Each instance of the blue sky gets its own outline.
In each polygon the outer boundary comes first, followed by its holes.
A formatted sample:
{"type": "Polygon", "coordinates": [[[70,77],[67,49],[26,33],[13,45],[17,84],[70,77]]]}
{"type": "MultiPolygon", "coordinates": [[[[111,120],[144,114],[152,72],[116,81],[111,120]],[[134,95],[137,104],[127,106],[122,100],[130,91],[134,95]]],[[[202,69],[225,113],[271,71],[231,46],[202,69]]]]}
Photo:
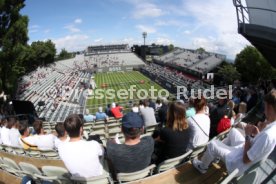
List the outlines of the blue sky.
{"type": "Polygon", "coordinates": [[[180,47],[195,49],[199,47],[203,47],[208,51],[225,54],[233,60],[235,56],[244,46],[249,44],[243,37],[237,34],[237,27],[235,9],[231,0],[26,0],[26,5],[22,13],[29,16],[29,42],[50,39],[55,43],[58,50],[64,48],[70,51],[82,50],[91,45],[123,43],[134,44],[143,44],[142,33],[145,30],[148,34],[146,42],[149,44],[153,43],[160,44],[173,44],[180,47]]]}

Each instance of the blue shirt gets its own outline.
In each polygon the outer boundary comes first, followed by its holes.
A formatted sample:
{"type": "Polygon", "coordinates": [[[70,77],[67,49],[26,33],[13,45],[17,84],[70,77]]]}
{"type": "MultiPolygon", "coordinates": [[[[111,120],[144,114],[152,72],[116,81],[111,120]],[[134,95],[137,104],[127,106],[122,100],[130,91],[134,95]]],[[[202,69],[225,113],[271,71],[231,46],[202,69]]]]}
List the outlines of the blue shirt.
{"type": "Polygon", "coordinates": [[[96,116],[90,115],[84,115],[84,119],[87,123],[88,122],[94,121],[95,117],[96,116]]]}
{"type": "Polygon", "coordinates": [[[107,116],[106,113],[102,112],[96,112],[96,120],[102,120],[106,119],[107,116]]]}
{"type": "Polygon", "coordinates": [[[186,110],[186,118],[188,118],[194,116],[196,113],[195,108],[193,107],[189,108],[186,110]]]}

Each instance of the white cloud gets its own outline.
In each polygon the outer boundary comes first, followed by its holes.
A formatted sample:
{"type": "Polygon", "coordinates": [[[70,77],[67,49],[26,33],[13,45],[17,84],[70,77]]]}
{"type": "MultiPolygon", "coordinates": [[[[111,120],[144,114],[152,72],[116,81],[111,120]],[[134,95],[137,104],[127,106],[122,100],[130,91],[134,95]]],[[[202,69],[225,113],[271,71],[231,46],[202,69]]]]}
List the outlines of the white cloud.
{"type": "Polygon", "coordinates": [[[175,41],[168,38],[160,37],[158,37],[158,39],[157,37],[155,41],[153,41],[153,43],[163,45],[167,45],[175,43],[173,42],[175,41]]]}
{"type": "Polygon", "coordinates": [[[82,23],[82,19],[78,18],[79,19],[75,19],[74,22],[74,23],[79,24],[80,24],[82,23]]]}
{"type": "Polygon", "coordinates": [[[38,29],[31,29],[30,28],[29,33],[34,33],[38,32],[38,29]]]}
{"type": "Polygon", "coordinates": [[[145,18],[146,17],[158,17],[164,14],[164,12],[156,5],[152,3],[140,1],[136,2],[134,0],[135,9],[133,13],[133,17],[137,19],[145,18]]]}
{"type": "Polygon", "coordinates": [[[186,12],[185,9],[184,5],[180,0],[180,4],[172,3],[171,3],[165,5],[166,7],[167,12],[168,10],[168,14],[180,16],[187,16],[190,14],[186,12]]]}
{"type": "Polygon", "coordinates": [[[40,26],[38,25],[32,25],[30,26],[29,27],[29,33],[35,33],[39,31],[40,26]]]}
{"type": "Polygon", "coordinates": [[[136,27],[139,31],[144,32],[151,33],[155,33],[156,31],[156,29],[154,27],[142,25],[136,25],[136,27]]]}
{"type": "Polygon", "coordinates": [[[30,28],[32,29],[36,29],[40,27],[39,25],[31,25],[30,28]]]}
{"type": "Polygon", "coordinates": [[[74,26],[76,25],[68,25],[64,27],[64,28],[68,30],[72,33],[75,33],[80,32],[80,29],[76,27],[74,26]]]}
{"type": "Polygon", "coordinates": [[[178,26],[176,27],[181,26],[182,26],[182,23],[180,21],[174,20],[166,20],[168,21],[163,20],[160,20],[156,21],[154,25],[159,26],[178,26]]]}
{"type": "Polygon", "coordinates": [[[205,47],[206,50],[223,53],[233,58],[234,58],[237,53],[244,48],[244,46],[250,44],[247,40],[237,33],[237,25],[236,14],[235,9],[231,1],[205,0],[196,0],[198,1],[190,0],[183,0],[184,7],[186,12],[188,12],[190,16],[194,17],[198,22],[197,29],[192,31],[193,32],[195,31],[200,32],[201,37],[197,37],[193,38],[192,46],[196,47],[200,46],[205,47]],[[207,32],[215,37],[216,38],[208,38],[207,32]]]}
{"type": "Polygon", "coordinates": [[[219,51],[219,46],[218,48],[217,44],[213,44],[217,42],[217,40],[215,39],[209,38],[211,37],[207,38],[201,37],[197,37],[193,39],[193,48],[195,48],[195,49],[200,47],[204,48],[208,51],[217,52],[219,51]]]}
{"type": "Polygon", "coordinates": [[[191,31],[187,30],[186,30],[185,29],[184,34],[188,34],[186,35],[191,34],[191,31]]]}
{"type": "Polygon", "coordinates": [[[131,37],[126,37],[122,38],[114,39],[105,43],[106,44],[129,44],[130,47],[135,44],[141,45],[142,44],[143,44],[142,34],[141,37],[137,38],[131,37]]]}
{"type": "Polygon", "coordinates": [[[221,36],[216,38],[210,37],[197,37],[193,38],[193,41],[191,47],[195,49],[201,47],[205,48],[207,51],[219,53],[224,54],[228,56],[232,59],[235,58],[236,54],[240,52],[244,47],[246,44],[246,43],[240,35],[236,34],[226,33],[223,37],[221,36]]]}
{"type": "Polygon", "coordinates": [[[97,38],[99,39],[95,39],[94,42],[97,43],[104,41],[103,40],[103,38],[97,38]]]}
{"type": "Polygon", "coordinates": [[[86,35],[76,34],[74,35],[67,35],[67,36],[55,39],[53,39],[54,44],[55,43],[57,50],[58,51],[59,51],[63,48],[64,48],[69,51],[73,51],[84,50],[87,46],[91,44],[90,39],[90,37],[86,35]]]}
{"type": "Polygon", "coordinates": [[[123,44],[124,43],[128,43],[128,44],[136,42],[135,41],[135,39],[130,37],[128,38],[126,38],[122,39],[123,44]]]}

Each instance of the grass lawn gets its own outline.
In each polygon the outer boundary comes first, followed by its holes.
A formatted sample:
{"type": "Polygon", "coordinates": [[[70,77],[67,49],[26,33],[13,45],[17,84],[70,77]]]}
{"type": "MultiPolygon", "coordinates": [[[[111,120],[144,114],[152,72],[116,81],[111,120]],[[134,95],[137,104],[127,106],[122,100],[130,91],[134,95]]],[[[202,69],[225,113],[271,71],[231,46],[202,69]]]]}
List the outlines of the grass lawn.
{"type": "MultiPolygon", "coordinates": [[[[95,95],[88,98],[86,105],[90,112],[95,113],[100,105],[105,108],[107,104],[111,104],[113,102],[118,103],[122,106],[126,108],[128,107],[129,101],[136,102],[138,103],[139,99],[138,97],[150,97],[144,94],[152,95],[149,90],[152,85],[157,91],[153,94],[157,97],[159,90],[164,89],[139,72],[137,71],[132,71],[130,72],[124,72],[102,73],[98,73],[93,77],[95,77],[95,81],[97,85],[97,90],[99,90],[101,94],[102,98],[95,98],[96,96],[101,97],[98,95],[96,95],[96,90],[93,91],[95,95]],[[131,86],[137,91],[133,91],[133,98],[131,98],[131,92],[126,93],[128,98],[124,99],[117,95],[118,90],[125,89],[127,90],[131,88],[131,86]],[[114,98],[111,98],[112,95],[107,94],[107,90],[114,90],[114,98]],[[142,89],[147,91],[145,92],[141,91],[137,92],[142,89]]],[[[161,94],[164,95],[164,93],[161,94]]]]}

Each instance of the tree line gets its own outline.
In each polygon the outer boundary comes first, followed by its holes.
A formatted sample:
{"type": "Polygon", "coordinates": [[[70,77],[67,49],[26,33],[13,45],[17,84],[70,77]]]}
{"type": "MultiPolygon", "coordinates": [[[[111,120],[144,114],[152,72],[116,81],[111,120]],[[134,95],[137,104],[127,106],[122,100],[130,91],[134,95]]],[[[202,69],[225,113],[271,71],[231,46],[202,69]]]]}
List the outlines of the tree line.
{"type": "Polygon", "coordinates": [[[25,0],[0,0],[0,93],[3,89],[7,94],[13,95],[15,92],[17,87],[18,79],[22,76],[34,70],[38,67],[47,65],[53,63],[55,60],[66,59],[74,56],[63,48],[58,57],[56,57],[56,51],[55,44],[51,40],[43,41],[35,41],[28,45],[28,27],[29,19],[26,15],[22,15],[20,11],[25,5],[25,0]]]}
{"type": "Polygon", "coordinates": [[[262,55],[255,47],[251,46],[247,46],[239,53],[238,53],[235,59],[234,63],[223,62],[217,73],[224,81],[227,84],[232,84],[234,80],[239,80],[246,84],[257,84],[259,80],[260,81],[264,81],[269,80],[276,79],[276,69],[271,66],[262,55]]]}

